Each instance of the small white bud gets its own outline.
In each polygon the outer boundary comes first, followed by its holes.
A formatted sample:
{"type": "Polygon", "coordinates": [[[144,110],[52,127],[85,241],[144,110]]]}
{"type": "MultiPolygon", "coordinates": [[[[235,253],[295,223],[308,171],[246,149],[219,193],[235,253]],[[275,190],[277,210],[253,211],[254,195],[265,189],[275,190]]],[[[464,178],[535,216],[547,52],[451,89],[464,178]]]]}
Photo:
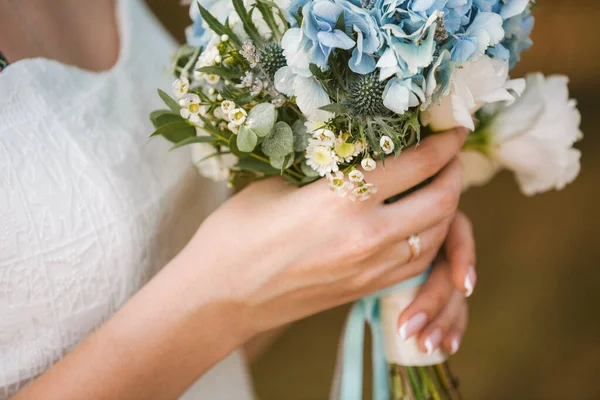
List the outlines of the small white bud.
{"type": "Polygon", "coordinates": [[[226,34],[222,34],[220,38],[222,42],[227,42],[229,40],[229,36],[226,34]]]}

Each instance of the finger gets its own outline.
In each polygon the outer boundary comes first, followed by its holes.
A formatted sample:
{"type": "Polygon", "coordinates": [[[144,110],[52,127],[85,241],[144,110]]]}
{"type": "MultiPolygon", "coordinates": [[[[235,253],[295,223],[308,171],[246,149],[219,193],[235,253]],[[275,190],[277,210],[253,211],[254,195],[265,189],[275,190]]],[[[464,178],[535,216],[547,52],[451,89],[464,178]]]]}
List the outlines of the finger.
{"type": "Polygon", "coordinates": [[[368,174],[367,180],[378,188],[378,192],[375,198],[380,202],[397,194],[401,193],[415,186],[436,174],[458,154],[469,132],[463,128],[456,129],[426,137],[418,146],[406,150],[397,158],[388,157],[385,161],[385,168],[378,162],[378,168],[368,174]]]}
{"type": "Polygon", "coordinates": [[[452,293],[446,305],[437,316],[437,317],[427,324],[423,330],[419,333],[417,341],[422,350],[430,354],[435,350],[440,347],[444,338],[447,334],[450,328],[457,319],[460,312],[463,307],[466,308],[466,300],[463,294],[459,291],[453,288],[452,293]]]}
{"type": "Polygon", "coordinates": [[[380,250],[367,262],[373,265],[379,265],[387,261],[395,260],[397,266],[404,265],[418,258],[423,254],[430,251],[434,251],[438,252],[442,247],[447,237],[449,226],[452,220],[451,218],[447,218],[433,226],[428,228],[421,233],[415,233],[420,244],[420,249],[415,248],[413,249],[409,243],[409,237],[403,237],[400,241],[393,236],[389,238],[381,245],[384,250],[380,250]]]}
{"type": "Polygon", "coordinates": [[[455,289],[451,281],[449,265],[444,259],[436,263],[430,275],[426,281],[421,287],[412,303],[399,315],[397,326],[401,339],[406,340],[418,333],[425,327],[427,323],[435,319],[444,309],[448,303],[455,289]]]}
{"type": "Polygon", "coordinates": [[[452,278],[456,288],[464,293],[468,298],[472,293],[476,282],[475,261],[476,256],[475,251],[475,242],[473,234],[472,226],[468,218],[461,212],[457,212],[450,226],[447,240],[445,244],[445,254],[450,264],[452,271],[452,278]]]}
{"type": "Polygon", "coordinates": [[[433,226],[445,219],[453,216],[457,208],[462,188],[462,168],[458,159],[454,159],[450,164],[443,169],[440,173],[430,184],[395,203],[383,206],[376,210],[374,217],[379,225],[386,227],[388,231],[395,231],[397,237],[409,237],[424,230],[428,227],[433,226]]]}
{"type": "Polygon", "coordinates": [[[443,342],[443,347],[451,354],[455,354],[459,349],[462,342],[462,339],[467,326],[468,320],[468,308],[466,302],[459,312],[459,313],[453,324],[446,335],[443,342]]]}

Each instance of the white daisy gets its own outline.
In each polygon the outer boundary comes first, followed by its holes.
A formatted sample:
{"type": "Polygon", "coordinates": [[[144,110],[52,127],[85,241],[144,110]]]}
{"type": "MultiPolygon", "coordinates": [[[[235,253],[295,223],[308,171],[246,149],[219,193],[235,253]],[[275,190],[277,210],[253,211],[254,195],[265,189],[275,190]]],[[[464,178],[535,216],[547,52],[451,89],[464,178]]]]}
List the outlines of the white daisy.
{"type": "Polygon", "coordinates": [[[368,157],[369,158],[365,158],[361,161],[361,165],[364,170],[370,172],[368,171],[372,171],[376,169],[376,163],[372,158],[368,157]]]}
{"type": "Polygon", "coordinates": [[[308,147],[306,151],[307,165],[317,172],[322,176],[324,176],[328,173],[339,171],[338,163],[338,159],[331,147],[320,145],[314,145],[308,147]]]}
{"type": "Polygon", "coordinates": [[[380,140],[380,146],[384,153],[389,155],[393,152],[395,147],[394,143],[390,137],[383,135],[380,140]]]}
{"type": "Polygon", "coordinates": [[[355,182],[362,182],[364,179],[364,175],[361,171],[357,170],[354,170],[350,172],[348,176],[350,181],[355,182]]]}
{"type": "Polygon", "coordinates": [[[338,171],[333,174],[331,173],[326,174],[326,177],[329,182],[329,186],[331,190],[335,192],[339,197],[343,197],[347,195],[349,190],[353,190],[354,186],[353,184],[345,180],[343,172],[338,171]]]}
{"type": "Polygon", "coordinates": [[[206,107],[200,104],[200,99],[198,95],[194,94],[189,94],[182,98],[179,103],[182,107],[180,111],[180,115],[184,118],[189,120],[194,123],[200,122],[200,115],[204,116],[206,113],[206,107]]]}
{"type": "Polygon", "coordinates": [[[174,81],[172,85],[172,89],[173,93],[177,99],[179,99],[183,97],[187,94],[189,90],[190,84],[188,79],[184,77],[181,77],[181,78],[174,81]]]}
{"type": "Polygon", "coordinates": [[[229,118],[232,123],[237,126],[242,125],[245,121],[247,117],[247,113],[244,109],[240,108],[232,109],[229,113],[229,118]]]}

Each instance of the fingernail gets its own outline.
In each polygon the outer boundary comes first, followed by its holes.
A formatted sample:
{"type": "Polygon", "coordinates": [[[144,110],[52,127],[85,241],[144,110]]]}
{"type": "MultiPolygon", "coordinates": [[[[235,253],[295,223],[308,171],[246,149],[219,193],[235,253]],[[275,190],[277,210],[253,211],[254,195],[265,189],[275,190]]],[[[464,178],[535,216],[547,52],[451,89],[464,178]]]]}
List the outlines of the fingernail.
{"type": "Polygon", "coordinates": [[[427,350],[427,354],[432,354],[434,350],[438,347],[442,339],[442,332],[440,328],[438,328],[433,331],[425,341],[425,346],[427,350]]]}
{"type": "Polygon", "coordinates": [[[466,297],[470,297],[473,293],[475,284],[477,279],[475,269],[472,265],[468,269],[467,274],[464,281],[464,286],[466,290],[466,297]]]}
{"type": "Polygon", "coordinates": [[[399,327],[399,334],[402,340],[405,341],[411,337],[419,331],[424,327],[427,321],[427,315],[423,312],[416,314],[403,324],[399,327]]]}
{"type": "Polygon", "coordinates": [[[461,339],[459,335],[456,335],[451,341],[451,353],[452,355],[456,354],[459,349],[460,345],[461,339]]]}

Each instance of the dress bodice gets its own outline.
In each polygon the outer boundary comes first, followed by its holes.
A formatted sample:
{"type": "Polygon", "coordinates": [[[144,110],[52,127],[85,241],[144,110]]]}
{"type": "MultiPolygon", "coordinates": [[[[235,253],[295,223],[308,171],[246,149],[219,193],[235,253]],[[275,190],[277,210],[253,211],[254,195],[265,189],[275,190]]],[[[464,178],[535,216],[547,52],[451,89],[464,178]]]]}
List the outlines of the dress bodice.
{"type": "MultiPolygon", "coordinates": [[[[155,87],[169,88],[168,63],[176,44],[140,0],[119,0],[117,8],[121,46],[119,59],[111,70],[95,73],[45,59],[25,59],[10,65],[0,74],[0,399],[8,398],[62,358],[116,311],[183,247],[204,218],[226,197],[223,188],[199,177],[191,165],[188,151],[167,152],[169,145],[161,139],[147,141],[152,128],[148,120],[148,112],[161,106],[155,87]]],[[[242,357],[236,352],[201,379],[184,398],[243,400],[252,398],[248,377],[242,357]]]]}

